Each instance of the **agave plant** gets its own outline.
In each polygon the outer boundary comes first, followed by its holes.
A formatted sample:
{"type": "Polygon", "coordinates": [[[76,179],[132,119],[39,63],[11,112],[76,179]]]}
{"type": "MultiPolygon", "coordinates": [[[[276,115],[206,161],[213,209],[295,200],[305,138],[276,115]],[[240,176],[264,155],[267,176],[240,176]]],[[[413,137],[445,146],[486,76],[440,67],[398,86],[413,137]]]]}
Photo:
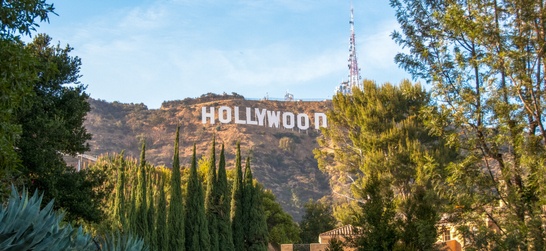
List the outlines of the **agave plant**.
{"type": "Polygon", "coordinates": [[[109,235],[95,242],[90,234],[84,232],[81,227],[75,228],[70,224],[61,222],[65,214],[55,212],[53,209],[53,200],[47,204],[44,208],[40,209],[43,195],[38,195],[38,190],[29,198],[28,190],[24,189],[20,195],[13,185],[8,203],[0,208],[0,250],[5,251],[34,250],[36,251],[49,250],[70,250],[85,251],[89,250],[126,251],[147,251],[143,239],[134,237],[130,235],[122,235],[118,233],[109,235]]]}
{"type": "Polygon", "coordinates": [[[117,231],[115,234],[111,234],[103,236],[99,241],[99,243],[101,250],[108,251],[122,251],[120,250],[129,251],[148,251],[148,248],[146,247],[143,238],[135,237],[131,235],[121,234],[117,231]]]}
{"type": "Polygon", "coordinates": [[[43,209],[39,209],[44,195],[38,195],[37,191],[29,198],[28,191],[24,188],[20,196],[15,187],[12,186],[11,194],[7,204],[0,209],[0,250],[95,250],[97,249],[92,240],[90,235],[83,232],[81,228],[74,229],[70,224],[62,224],[63,213],[56,213],[53,209],[53,201],[49,202],[43,209]]]}

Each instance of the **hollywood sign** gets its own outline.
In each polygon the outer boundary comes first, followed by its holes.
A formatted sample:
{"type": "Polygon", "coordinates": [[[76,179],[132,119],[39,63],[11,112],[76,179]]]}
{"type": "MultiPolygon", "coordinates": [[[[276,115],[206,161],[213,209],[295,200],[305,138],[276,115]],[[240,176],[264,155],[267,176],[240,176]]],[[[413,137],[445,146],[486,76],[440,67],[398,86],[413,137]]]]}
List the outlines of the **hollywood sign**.
{"type": "MultiPolygon", "coordinates": [[[[306,130],[310,128],[310,117],[304,113],[295,114],[291,112],[271,111],[264,109],[247,107],[241,110],[236,105],[232,108],[227,106],[220,106],[217,110],[213,107],[202,107],[202,123],[204,124],[208,123],[215,124],[217,119],[220,123],[225,124],[233,123],[238,124],[243,124],[261,126],[267,126],[273,128],[280,128],[281,124],[284,129],[292,129],[297,128],[301,130],[306,130]],[[243,117],[241,119],[241,112],[244,111],[243,117]]],[[[323,113],[314,113],[313,117],[314,121],[314,128],[327,127],[327,116],[323,113]]]]}

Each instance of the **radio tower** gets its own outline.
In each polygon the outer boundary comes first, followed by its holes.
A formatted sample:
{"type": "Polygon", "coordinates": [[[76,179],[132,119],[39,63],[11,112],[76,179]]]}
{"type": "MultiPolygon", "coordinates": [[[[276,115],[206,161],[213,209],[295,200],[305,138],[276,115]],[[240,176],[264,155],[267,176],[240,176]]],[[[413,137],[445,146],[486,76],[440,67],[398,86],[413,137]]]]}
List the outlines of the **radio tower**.
{"type": "Polygon", "coordinates": [[[341,83],[337,90],[338,92],[342,92],[344,94],[351,94],[353,87],[357,87],[362,89],[362,85],[360,82],[361,79],[360,74],[360,69],[358,66],[356,51],[356,43],[354,25],[354,18],[352,2],[351,3],[350,28],[351,32],[349,44],[349,57],[348,61],[349,75],[348,74],[349,80],[341,83]]]}

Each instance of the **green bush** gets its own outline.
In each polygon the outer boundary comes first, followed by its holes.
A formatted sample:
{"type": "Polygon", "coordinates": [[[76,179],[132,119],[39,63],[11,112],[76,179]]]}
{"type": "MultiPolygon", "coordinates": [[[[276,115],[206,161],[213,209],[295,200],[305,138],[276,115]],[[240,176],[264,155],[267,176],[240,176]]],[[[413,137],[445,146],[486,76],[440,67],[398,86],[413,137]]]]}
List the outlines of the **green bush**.
{"type": "Polygon", "coordinates": [[[295,150],[295,143],[293,139],[289,137],[284,137],[279,140],[279,148],[283,150],[284,151],[289,151],[291,152],[295,150]]]}
{"type": "Polygon", "coordinates": [[[343,246],[344,246],[343,242],[336,238],[334,238],[329,241],[329,244],[326,250],[327,251],[343,251],[343,246]]]}

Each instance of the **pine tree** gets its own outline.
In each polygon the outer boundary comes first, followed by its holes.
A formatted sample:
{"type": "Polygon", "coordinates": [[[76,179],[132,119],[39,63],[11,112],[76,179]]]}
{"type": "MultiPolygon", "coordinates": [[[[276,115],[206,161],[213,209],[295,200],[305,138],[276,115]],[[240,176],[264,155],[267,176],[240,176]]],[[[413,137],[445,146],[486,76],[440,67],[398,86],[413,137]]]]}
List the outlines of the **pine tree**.
{"type": "Polygon", "coordinates": [[[230,210],[231,194],[229,190],[227,177],[226,173],[225,164],[224,145],[222,144],[219,163],[217,179],[217,189],[219,197],[218,202],[218,241],[220,245],[219,250],[226,251],[234,251],[233,239],[232,232],[230,214],[230,210]]]}
{"type": "Polygon", "coordinates": [[[365,198],[365,202],[361,203],[360,211],[357,214],[357,220],[355,223],[363,229],[361,234],[354,240],[356,246],[361,250],[392,250],[397,242],[396,227],[394,220],[395,218],[395,206],[393,200],[393,193],[390,188],[388,179],[381,179],[375,171],[370,173],[364,188],[358,191],[361,198],[365,198]]]}
{"type": "Polygon", "coordinates": [[[179,132],[180,128],[178,126],[176,133],[176,137],[174,145],[174,149],[173,164],[171,178],[171,194],[169,206],[169,211],[167,225],[168,246],[167,250],[185,250],[184,218],[184,211],[181,181],[179,153],[179,132]]]}
{"type": "MultiPolygon", "coordinates": [[[[355,203],[365,201],[371,196],[361,194],[361,190],[371,177],[379,179],[374,189],[385,190],[375,193],[383,196],[393,193],[394,211],[401,216],[397,221],[398,229],[395,242],[400,242],[404,245],[427,250],[436,242],[436,231],[434,227],[441,215],[442,201],[438,196],[438,187],[445,182],[441,177],[445,177],[446,167],[455,155],[454,149],[445,148],[445,141],[434,135],[427,127],[421,112],[427,108],[430,102],[430,95],[418,84],[413,84],[408,80],[403,81],[397,86],[387,83],[380,85],[367,80],[363,82],[363,90],[357,89],[350,95],[337,94],[333,100],[333,109],[328,112],[329,127],[323,130],[324,138],[318,141],[324,151],[315,151],[319,161],[319,166],[333,177],[344,177],[331,180],[332,188],[338,193],[353,198],[348,211],[352,219],[341,219],[353,223],[355,210],[368,215],[356,217],[365,218],[373,211],[359,210],[368,203],[355,203]],[[425,186],[427,201],[413,196],[419,186],[425,186]],[[413,199],[419,199],[419,203],[429,204],[415,207],[413,199]],[[412,208],[434,210],[426,212],[414,212],[412,208]],[[334,145],[334,159],[329,152],[334,145]],[[414,231],[417,221],[420,226],[419,231],[414,231]]],[[[370,241],[384,242],[389,237],[381,233],[373,236],[380,239],[370,241]]],[[[385,211],[375,210],[378,214],[385,211]]]]}
{"type": "Polygon", "coordinates": [[[165,179],[164,175],[160,173],[159,178],[159,186],[158,184],[159,195],[157,211],[156,229],[157,233],[156,237],[157,239],[157,251],[168,251],[168,244],[169,244],[168,240],[167,217],[167,203],[165,191],[165,179]]]}
{"type": "Polygon", "coordinates": [[[186,245],[186,250],[199,251],[210,251],[210,237],[208,229],[205,211],[203,189],[197,173],[196,148],[194,143],[191,168],[186,188],[185,206],[186,212],[185,210],[186,219],[185,223],[186,245]]]}
{"type": "Polygon", "coordinates": [[[237,143],[237,148],[235,168],[235,174],[232,191],[231,210],[232,232],[234,248],[236,250],[245,250],[244,240],[245,226],[245,220],[243,216],[244,211],[243,206],[243,196],[244,190],[243,181],[241,160],[240,147],[240,143],[237,143]]]}
{"type": "Polygon", "coordinates": [[[244,234],[245,240],[245,250],[250,251],[266,251],[268,246],[268,232],[266,219],[263,206],[262,195],[263,191],[259,190],[253,183],[253,178],[250,166],[250,157],[247,157],[245,171],[244,190],[243,201],[244,205],[243,207],[245,219],[245,230],[244,234]]]}
{"type": "Polygon", "coordinates": [[[300,235],[302,243],[312,243],[316,242],[319,235],[321,233],[331,230],[335,228],[336,222],[330,205],[325,204],[317,201],[317,202],[310,200],[304,205],[305,213],[302,218],[299,225],[300,225],[301,231],[300,235]]]}
{"type": "Polygon", "coordinates": [[[216,166],[215,145],[215,139],[213,139],[211,151],[211,155],[209,159],[209,164],[207,176],[206,201],[205,207],[209,233],[210,237],[210,251],[219,251],[218,228],[218,200],[219,198],[217,188],[216,166]]]}
{"type": "Polygon", "coordinates": [[[142,146],[140,160],[140,164],[138,170],[138,181],[136,195],[136,229],[136,234],[143,238],[146,241],[148,241],[148,237],[147,204],[147,182],[146,171],[145,148],[145,144],[143,141],[142,146]]]}

